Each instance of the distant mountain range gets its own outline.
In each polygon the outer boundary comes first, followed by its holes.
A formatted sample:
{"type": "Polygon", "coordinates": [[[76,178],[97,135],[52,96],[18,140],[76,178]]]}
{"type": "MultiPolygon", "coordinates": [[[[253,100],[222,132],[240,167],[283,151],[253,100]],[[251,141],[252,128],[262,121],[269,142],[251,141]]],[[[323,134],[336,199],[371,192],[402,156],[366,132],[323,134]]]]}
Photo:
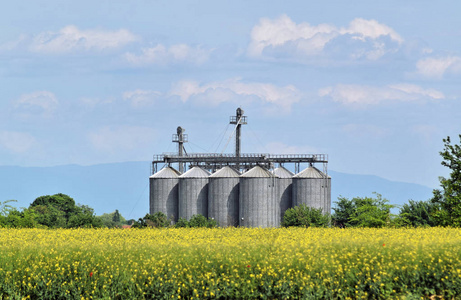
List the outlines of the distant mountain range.
{"type": "MultiPolygon", "coordinates": [[[[31,202],[39,196],[60,193],[66,194],[74,198],[77,203],[88,205],[94,208],[97,215],[114,212],[117,208],[126,219],[143,217],[149,211],[149,193],[148,178],[150,174],[150,162],[124,162],[120,163],[102,164],[89,166],[67,165],[52,167],[30,167],[0,166],[0,201],[12,199],[19,201],[12,204],[17,207],[28,207],[31,202]]],[[[336,201],[339,196],[350,198],[358,196],[373,196],[373,191],[381,194],[393,204],[401,205],[410,199],[417,200],[428,200],[432,194],[432,189],[422,185],[390,181],[373,175],[355,175],[337,172],[329,170],[329,174],[332,178],[332,202],[336,201]]]]}

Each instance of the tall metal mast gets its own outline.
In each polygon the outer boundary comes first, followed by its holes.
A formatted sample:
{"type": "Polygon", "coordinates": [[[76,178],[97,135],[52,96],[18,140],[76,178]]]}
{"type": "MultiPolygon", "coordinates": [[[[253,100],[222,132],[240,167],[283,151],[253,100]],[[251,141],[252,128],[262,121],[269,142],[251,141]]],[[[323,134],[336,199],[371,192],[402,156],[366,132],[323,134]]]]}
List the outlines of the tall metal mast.
{"type": "MultiPolygon", "coordinates": [[[[235,155],[236,157],[240,157],[241,149],[241,125],[243,125],[247,124],[247,117],[243,116],[244,112],[239,106],[236,111],[236,116],[231,116],[230,123],[231,124],[237,125],[236,128],[236,138],[235,155]]],[[[238,170],[239,168],[239,164],[237,164],[236,166],[238,170]]]]}
{"type": "MultiPolygon", "coordinates": [[[[188,142],[188,135],[183,133],[186,131],[182,127],[178,126],[177,130],[177,134],[173,134],[173,136],[172,141],[178,143],[178,156],[181,157],[183,156],[184,144],[184,143],[188,142]]],[[[179,172],[182,173],[184,172],[184,167],[185,163],[180,162],[179,165],[179,172]]]]}

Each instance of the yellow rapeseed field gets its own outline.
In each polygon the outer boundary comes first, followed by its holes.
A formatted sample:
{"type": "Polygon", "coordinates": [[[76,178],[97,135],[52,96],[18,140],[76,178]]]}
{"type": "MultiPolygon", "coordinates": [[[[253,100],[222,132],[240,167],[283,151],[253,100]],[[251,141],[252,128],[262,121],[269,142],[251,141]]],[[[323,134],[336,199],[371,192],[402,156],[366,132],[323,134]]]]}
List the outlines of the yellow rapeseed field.
{"type": "Polygon", "coordinates": [[[451,299],[461,297],[461,230],[445,228],[409,229],[385,229],[285,228],[263,229],[229,228],[225,229],[68,229],[47,230],[43,229],[0,229],[0,299],[215,299],[247,299],[251,298],[274,299],[387,299],[391,298],[412,299],[435,296],[451,299]]]}

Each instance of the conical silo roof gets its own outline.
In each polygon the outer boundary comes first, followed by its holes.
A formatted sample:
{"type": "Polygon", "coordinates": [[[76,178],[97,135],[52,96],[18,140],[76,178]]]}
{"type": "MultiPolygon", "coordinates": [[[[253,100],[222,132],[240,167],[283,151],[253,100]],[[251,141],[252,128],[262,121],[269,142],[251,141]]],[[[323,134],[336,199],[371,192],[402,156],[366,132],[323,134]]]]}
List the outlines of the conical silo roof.
{"type": "Polygon", "coordinates": [[[310,166],[294,176],[294,178],[313,178],[318,179],[327,177],[325,175],[325,174],[316,168],[312,166],[310,166]]]}
{"type": "Polygon", "coordinates": [[[211,175],[210,176],[210,177],[215,178],[236,178],[240,176],[240,173],[228,166],[224,166],[224,167],[220,169],[211,175]]]}
{"type": "Polygon", "coordinates": [[[207,171],[199,167],[195,166],[180,176],[180,178],[208,178],[210,175],[211,174],[207,171]]]}
{"type": "Polygon", "coordinates": [[[240,177],[255,178],[267,178],[278,177],[269,171],[268,170],[263,168],[260,166],[256,166],[254,167],[240,176],[240,177]]]}
{"type": "Polygon", "coordinates": [[[177,178],[181,175],[180,174],[178,171],[171,167],[166,167],[149,177],[150,178],[177,178]]]}
{"type": "Polygon", "coordinates": [[[285,168],[281,166],[273,170],[273,174],[279,177],[280,178],[291,178],[295,175],[294,174],[285,168]]]}

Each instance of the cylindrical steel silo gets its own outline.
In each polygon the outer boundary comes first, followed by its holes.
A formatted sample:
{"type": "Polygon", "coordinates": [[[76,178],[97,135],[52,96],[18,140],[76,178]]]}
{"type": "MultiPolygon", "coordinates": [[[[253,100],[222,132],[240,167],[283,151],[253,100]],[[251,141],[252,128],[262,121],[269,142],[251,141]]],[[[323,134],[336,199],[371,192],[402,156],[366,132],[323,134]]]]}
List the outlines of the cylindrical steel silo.
{"type": "Polygon", "coordinates": [[[278,226],[283,221],[283,217],[286,210],[292,207],[292,178],[294,174],[285,168],[281,166],[272,171],[279,179],[277,179],[278,191],[276,198],[278,206],[279,212],[279,216],[277,220],[279,222],[278,226]]]}
{"type": "Polygon", "coordinates": [[[150,187],[150,208],[149,213],[153,214],[157,212],[162,212],[171,220],[175,222],[178,220],[178,186],[180,173],[171,167],[166,167],[149,177],[150,187]]]}
{"type": "Polygon", "coordinates": [[[239,222],[238,220],[239,214],[239,178],[240,174],[235,170],[228,166],[226,166],[209,176],[208,191],[208,218],[212,218],[217,221],[218,225],[222,227],[234,226],[238,226],[239,222]]]}
{"type": "Polygon", "coordinates": [[[209,172],[198,167],[194,167],[179,177],[179,217],[189,220],[194,215],[200,214],[208,218],[208,178],[210,174],[209,172]]]}
{"type": "Polygon", "coordinates": [[[327,176],[315,167],[310,166],[293,177],[293,186],[292,190],[293,194],[293,206],[299,206],[300,204],[304,204],[310,207],[317,208],[321,208],[323,213],[327,213],[330,214],[331,206],[331,178],[327,176]]]}
{"type": "Polygon", "coordinates": [[[259,166],[254,167],[240,176],[239,199],[239,225],[247,227],[273,227],[277,226],[278,211],[276,203],[277,187],[276,181],[277,177],[267,170],[259,166]]]}

